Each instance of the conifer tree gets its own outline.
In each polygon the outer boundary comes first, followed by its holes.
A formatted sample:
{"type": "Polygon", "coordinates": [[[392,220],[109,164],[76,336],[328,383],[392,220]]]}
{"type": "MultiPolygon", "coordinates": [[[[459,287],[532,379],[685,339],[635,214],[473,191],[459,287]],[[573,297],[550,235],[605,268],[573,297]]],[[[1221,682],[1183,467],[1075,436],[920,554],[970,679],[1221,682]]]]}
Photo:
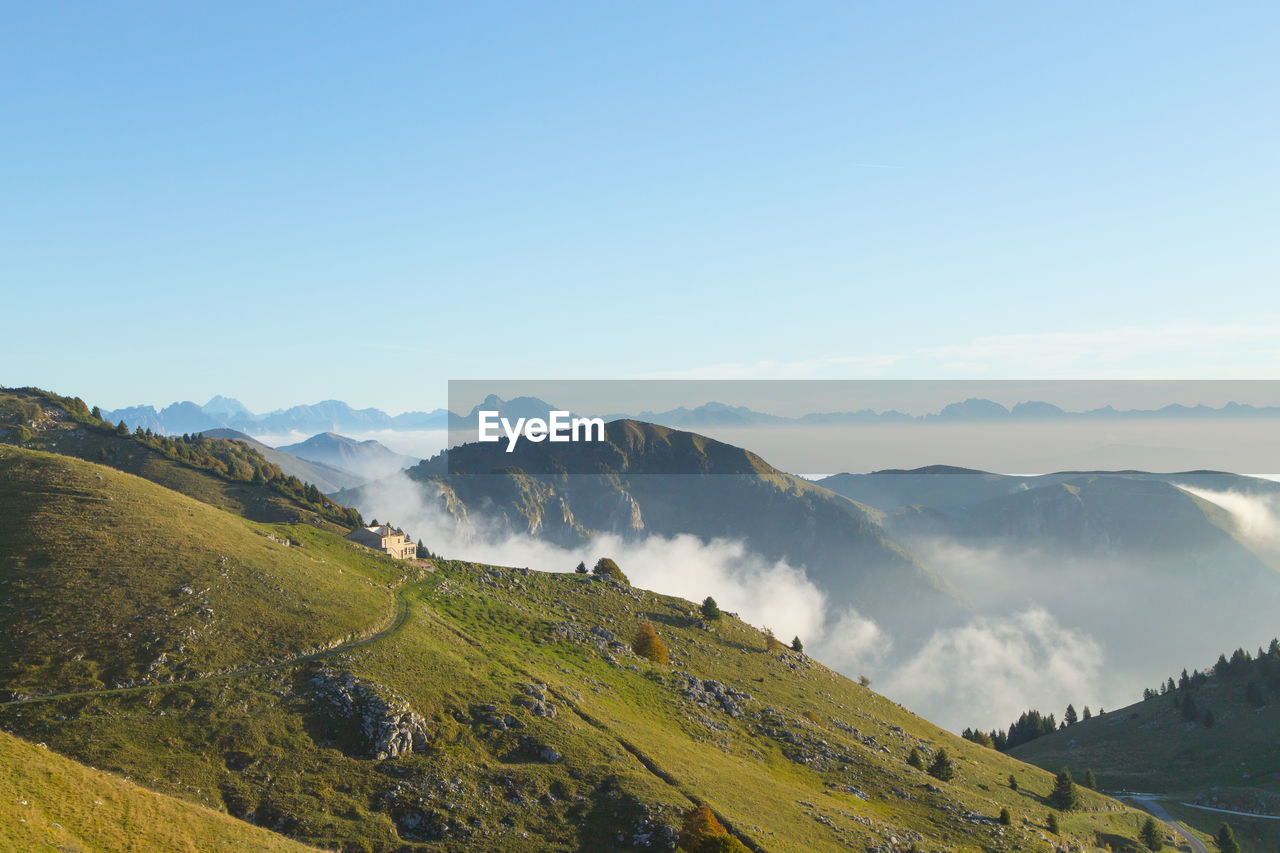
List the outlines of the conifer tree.
{"type": "Polygon", "coordinates": [[[1085,775],[1083,782],[1084,786],[1092,790],[1097,790],[1097,781],[1094,773],[1091,769],[1087,769],[1085,775]]]}
{"type": "Polygon", "coordinates": [[[942,781],[949,781],[954,778],[955,771],[955,767],[954,763],[947,754],[945,749],[939,749],[934,759],[929,766],[927,772],[933,777],[942,781]]]}
{"type": "Polygon", "coordinates": [[[1228,823],[1223,823],[1215,836],[1215,840],[1221,853],[1240,853],[1240,848],[1228,823]]]}
{"type": "Polygon", "coordinates": [[[1163,837],[1155,822],[1154,818],[1148,817],[1141,830],[1139,838],[1143,845],[1153,853],[1157,853],[1163,848],[1163,837]]]}
{"type": "Polygon", "coordinates": [[[918,770],[924,770],[924,765],[923,758],[918,748],[913,747],[907,759],[907,764],[912,767],[918,770]]]}
{"type": "Polygon", "coordinates": [[[1010,774],[1008,779],[1008,783],[1011,790],[1015,792],[1019,790],[1019,785],[1016,777],[1014,774],[1010,774]]]}
{"type": "Polygon", "coordinates": [[[1080,804],[1079,794],[1068,768],[1064,768],[1056,775],[1054,787],[1049,796],[1048,803],[1060,811],[1069,811],[1078,808],[1080,804]]]}
{"type": "Polygon", "coordinates": [[[1008,808],[1004,806],[1001,810],[999,817],[999,824],[1006,826],[1010,826],[1012,823],[1012,819],[1011,814],[1008,808]]]}
{"type": "Polygon", "coordinates": [[[798,635],[794,637],[790,647],[792,651],[799,653],[803,653],[803,644],[798,635]]]}
{"type": "Polygon", "coordinates": [[[703,619],[709,621],[714,621],[721,618],[722,613],[715,599],[711,596],[707,596],[702,603],[700,609],[703,619]]]}
{"type": "Polygon", "coordinates": [[[1059,833],[1059,825],[1056,813],[1050,812],[1047,819],[1046,826],[1048,831],[1055,835],[1059,833]]]}
{"type": "Polygon", "coordinates": [[[585,561],[580,561],[575,568],[575,573],[584,575],[588,574],[588,570],[585,565],[585,561]]]}
{"type": "Polygon", "coordinates": [[[1072,704],[1069,704],[1065,710],[1063,721],[1066,726],[1074,725],[1078,720],[1077,712],[1072,704]]]}

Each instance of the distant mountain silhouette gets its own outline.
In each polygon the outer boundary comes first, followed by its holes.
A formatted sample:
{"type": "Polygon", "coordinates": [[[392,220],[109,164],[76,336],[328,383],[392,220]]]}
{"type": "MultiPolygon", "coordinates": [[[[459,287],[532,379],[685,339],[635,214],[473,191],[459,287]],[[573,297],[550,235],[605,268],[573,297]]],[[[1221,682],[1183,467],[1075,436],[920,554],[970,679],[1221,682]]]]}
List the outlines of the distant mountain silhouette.
{"type": "MultiPolygon", "coordinates": [[[[439,408],[428,411],[412,411],[393,416],[375,408],[356,409],[337,399],[259,414],[252,413],[236,399],[218,395],[202,406],[189,401],[173,403],[161,409],[143,405],[102,412],[106,419],[171,435],[222,427],[257,435],[301,433],[475,429],[478,410],[495,410],[506,418],[542,417],[558,406],[535,397],[523,396],[505,400],[493,394],[464,414],[439,408]]],[[[630,419],[681,429],[716,427],[793,426],[915,422],[942,423],[1009,421],[1066,421],[1124,419],[1280,418],[1280,406],[1259,407],[1232,402],[1218,408],[1175,404],[1152,410],[1117,410],[1112,405],[1074,413],[1044,401],[1022,401],[1010,408],[985,398],[972,398],[946,405],[939,412],[913,416],[894,410],[874,411],[814,412],[792,417],[756,411],[748,407],[712,401],[692,408],[682,406],[664,411],[577,413],[612,420],[630,419]]]]}
{"type": "Polygon", "coordinates": [[[302,459],[351,472],[359,477],[361,482],[377,479],[416,464],[420,460],[394,452],[375,440],[360,441],[330,432],[325,432],[298,443],[282,446],[278,450],[302,459]]]}

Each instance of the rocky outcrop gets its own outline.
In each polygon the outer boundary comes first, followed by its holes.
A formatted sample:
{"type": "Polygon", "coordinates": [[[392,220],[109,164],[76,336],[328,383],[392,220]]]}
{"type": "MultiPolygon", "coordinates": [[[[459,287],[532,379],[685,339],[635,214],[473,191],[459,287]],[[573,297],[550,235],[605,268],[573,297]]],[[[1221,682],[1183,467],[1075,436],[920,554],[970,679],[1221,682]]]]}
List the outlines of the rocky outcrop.
{"type": "Polygon", "coordinates": [[[425,750],[428,742],[428,732],[425,720],[411,708],[408,702],[385,687],[359,679],[349,673],[340,673],[328,667],[321,667],[312,679],[317,701],[325,705],[336,718],[357,730],[370,755],[377,761],[425,750]]]}
{"type": "Polygon", "coordinates": [[[703,707],[713,707],[717,706],[731,717],[738,718],[743,716],[742,705],[754,700],[750,695],[715,680],[701,679],[687,672],[674,672],[675,688],[680,691],[685,698],[703,707]]]}
{"type": "Polygon", "coordinates": [[[527,709],[531,715],[540,717],[553,718],[557,716],[558,712],[557,707],[546,699],[546,684],[530,683],[519,685],[524,694],[514,699],[513,704],[527,709]]]}

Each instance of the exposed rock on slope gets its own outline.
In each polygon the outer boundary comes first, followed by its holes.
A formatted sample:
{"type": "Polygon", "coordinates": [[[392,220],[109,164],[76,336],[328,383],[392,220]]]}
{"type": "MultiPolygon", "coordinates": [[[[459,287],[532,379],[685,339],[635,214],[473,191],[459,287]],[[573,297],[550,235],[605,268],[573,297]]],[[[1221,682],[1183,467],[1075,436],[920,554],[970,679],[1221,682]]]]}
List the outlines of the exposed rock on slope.
{"type": "Polygon", "coordinates": [[[321,667],[312,679],[318,700],[325,703],[340,720],[345,720],[358,730],[370,753],[377,761],[425,750],[429,737],[425,720],[411,708],[406,700],[384,687],[358,679],[350,673],[340,673],[328,667],[321,667]]]}

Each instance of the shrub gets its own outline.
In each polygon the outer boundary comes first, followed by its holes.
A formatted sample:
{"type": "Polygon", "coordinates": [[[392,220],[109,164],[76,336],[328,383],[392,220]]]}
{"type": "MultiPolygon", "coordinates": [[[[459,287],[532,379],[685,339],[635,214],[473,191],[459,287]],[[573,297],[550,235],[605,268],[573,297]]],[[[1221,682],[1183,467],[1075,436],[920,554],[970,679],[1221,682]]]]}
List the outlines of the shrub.
{"type": "Polygon", "coordinates": [[[1059,825],[1056,813],[1050,812],[1048,815],[1046,823],[1046,827],[1049,832],[1055,835],[1059,833],[1059,825]]]}
{"type": "Polygon", "coordinates": [[[680,847],[689,853],[742,853],[748,849],[731,835],[727,831],[707,805],[702,804],[686,814],[679,836],[680,847]]]}
{"type": "Polygon", "coordinates": [[[592,572],[595,576],[610,579],[625,584],[629,585],[629,581],[614,560],[606,557],[601,557],[595,565],[592,572]]]}
{"type": "Polygon", "coordinates": [[[864,675],[861,675],[858,677],[858,681],[861,686],[869,688],[872,682],[870,678],[864,675]]]}
{"type": "Polygon", "coordinates": [[[660,664],[667,664],[669,658],[667,649],[651,623],[646,622],[641,624],[637,631],[632,644],[633,651],[638,655],[660,664]]]}
{"type": "Polygon", "coordinates": [[[771,652],[775,652],[787,648],[782,642],[777,639],[770,628],[767,627],[764,629],[766,645],[766,651],[771,652]]]}
{"type": "Polygon", "coordinates": [[[1015,775],[1011,773],[1008,778],[1008,783],[1011,790],[1015,792],[1019,790],[1019,785],[1015,775]]]}
{"type": "Polygon", "coordinates": [[[999,816],[999,824],[1006,826],[1010,826],[1012,823],[1012,818],[1009,809],[1006,807],[1001,809],[999,816]]]}
{"type": "Polygon", "coordinates": [[[918,748],[913,747],[907,759],[907,764],[912,767],[919,770],[924,770],[924,765],[923,758],[918,748]]]}

